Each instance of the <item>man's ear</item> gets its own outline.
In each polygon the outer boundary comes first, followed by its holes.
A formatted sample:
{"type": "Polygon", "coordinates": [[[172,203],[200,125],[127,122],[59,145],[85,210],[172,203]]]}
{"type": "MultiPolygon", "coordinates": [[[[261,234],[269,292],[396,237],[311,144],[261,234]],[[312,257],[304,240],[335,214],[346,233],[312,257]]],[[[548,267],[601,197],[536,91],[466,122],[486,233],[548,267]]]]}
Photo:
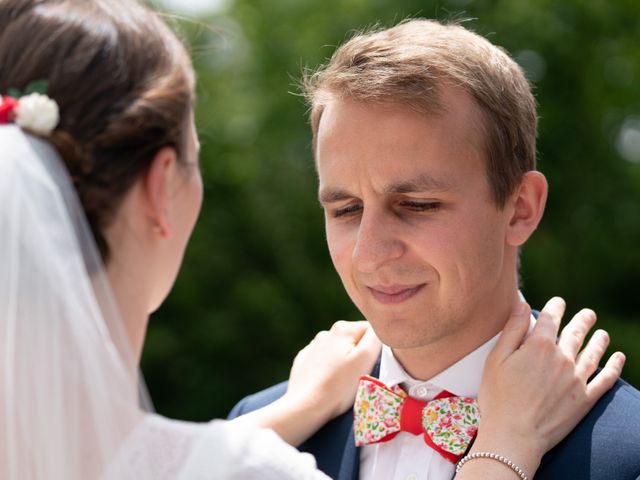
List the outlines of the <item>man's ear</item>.
{"type": "Polygon", "coordinates": [[[142,176],[142,190],[145,198],[146,214],[151,229],[156,233],[165,238],[169,238],[172,233],[169,211],[170,179],[175,169],[177,160],[177,155],[175,149],[171,147],[164,147],[157,151],[148,168],[142,176]]]}
{"type": "Polygon", "coordinates": [[[523,175],[522,179],[518,188],[510,200],[512,213],[507,230],[506,240],[508,245],[515,246],[519,246],[523,245],[537,227],[542,217],[547,199],[548,185],[545,176],[541,173],[537,171],[529,171],[523,175]]]}

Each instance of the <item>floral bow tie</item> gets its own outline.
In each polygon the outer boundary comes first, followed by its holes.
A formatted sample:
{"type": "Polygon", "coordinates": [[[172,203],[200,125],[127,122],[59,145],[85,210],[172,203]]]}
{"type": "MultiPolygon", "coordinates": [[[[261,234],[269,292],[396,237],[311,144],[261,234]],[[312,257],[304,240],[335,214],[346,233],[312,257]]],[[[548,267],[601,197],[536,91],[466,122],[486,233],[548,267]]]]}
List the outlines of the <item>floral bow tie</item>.
{"type": "Polygon", "coordinates": [[[442,392],[430,402],[419,401],[410,397],[398,386],[389,388],[377,379],[364,375],[360,380],[354,407],[354,429],[356,446],[389,441],[401,431],[409,432],[415,435],[424,434],[424,439],[427,444],[450,462],[455,463],[464,455],[478,428],[479,411],[475,399],[468,397],[457,397],[446,391],[442,392]]]}

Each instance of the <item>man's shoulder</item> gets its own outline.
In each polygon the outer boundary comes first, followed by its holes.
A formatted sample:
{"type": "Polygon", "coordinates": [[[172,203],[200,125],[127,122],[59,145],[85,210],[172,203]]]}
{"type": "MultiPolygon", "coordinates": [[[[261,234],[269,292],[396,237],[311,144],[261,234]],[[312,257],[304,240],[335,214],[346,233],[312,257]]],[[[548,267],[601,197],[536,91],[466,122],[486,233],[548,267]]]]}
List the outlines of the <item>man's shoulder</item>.
{"type": "Polygon", "coordinates": [[[566,438],[544,457],[535,479],[584,478],[594,480],[640,480],[640,391],[624,381],[619,379],[610,391],[601,398],[587,415],[566,438]]]}
{"type": "Polygon", "coordinates": [[[286,393],[288,382],[285,381],[253,394],[247,396],[240,400],[231,410],[227,418],[232,419],[263,407],[273,402],[284,395],[286,393]]]}

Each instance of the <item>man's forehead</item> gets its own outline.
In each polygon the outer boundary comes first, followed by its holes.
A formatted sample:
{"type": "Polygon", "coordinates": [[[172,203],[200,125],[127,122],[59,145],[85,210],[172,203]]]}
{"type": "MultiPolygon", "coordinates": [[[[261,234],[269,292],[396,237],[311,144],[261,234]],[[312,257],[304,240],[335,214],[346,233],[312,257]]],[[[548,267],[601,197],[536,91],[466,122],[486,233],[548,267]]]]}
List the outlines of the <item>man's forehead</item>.
{"type": "Polygon", "coordinates": [[[329,105],[322,118],[315,153],[317,170],[319,178],[319,196],[321,200],[339,199],[354,195],[366,187],[380,194],[384,193],[441,192],[454,190],[462,182],[485,172],[484,150],[479,141],[475,102],[461,90],[444,91],[442,98],[447,100],[448,109],[437,115],[427,115],[403,105],[372,105],[350,100],[335,100],[329,105]]]}
{"type": "Polygon", "coordinates": [[[441,97],[445,101],[436,112],[426,112],[406,104],[398,103],[371,103],[349,99],[334,99],[325,106],[319,122],[314,148],[315,164],[318,169],[322,154],[328,151],[332,157],[340,156],[356,144],[360,150],[364,142],[362,138],[363,131],[377,132],[387,128],[393,129],[398,124],[402,125],[394,137],[373,135],[368,138],[371,148],[376,156],[388,154],[394,155],[409,148],[430,148],[424,139],[438,137],[440,146],[447,142],[456,147],[465,146],[473,146],[480,154],[485,155],[485,138],[484,117],[476,103],[465,90],[449,88],[443,90],[441,97]],[[432,135],[425,135],[425,127],[432,135]],[[384,138],[384,143],[379,142],[380,138],[384,138]]]}

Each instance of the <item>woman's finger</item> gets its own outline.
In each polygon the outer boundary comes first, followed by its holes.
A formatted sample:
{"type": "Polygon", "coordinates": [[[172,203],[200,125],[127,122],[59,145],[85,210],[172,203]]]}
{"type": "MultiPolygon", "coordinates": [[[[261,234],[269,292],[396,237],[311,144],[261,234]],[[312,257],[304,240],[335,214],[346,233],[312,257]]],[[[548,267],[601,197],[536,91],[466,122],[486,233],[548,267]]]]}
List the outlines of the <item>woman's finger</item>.
{"type": "Polygon", "coordinates": [[[491,353],[491,356],[500,363],[520,347],[528,330],[530,323],[531,310],[528,304],[518,299],[513,305],[511,314],[494,348],[491,353]]]}
{"type": "Polygon", "coordinates": [[[331,326],[330,332],[356,338],[359,339],[364,333],[368,326],[368,322],[364,321],[354,321],[338,320],[331,326]]]}
{"type": "Polygon", "coordinates": [[[596,315],[594,311],[589,309],[581,309],[563,329],[558,340],[558,345],[570,358],[575,359],[581,349],[589,330],[593,327],[596,322],[596,315]]]}
{"type": "Polygon", "coordinates": [[[329,331],[323,330],[324,331],[319,331],[315,336],[312,342],[319,342],[326,338],[330,335],[329,331]]]}
{"type": "Polygon", "coordinates": [[[354,347],[350,354],[361,367],[365,373],[369,373],[379,357],[382,344],[371,327],[369,326],[365,331],[359,341],[354,347]]]}
{"type": "Polygon", "coordinates": [[[555,340],[558,334],[559,329],[562,317],[565,311],[566,307],[565,301],[560,297],[552,297],[546,304],[538,316],[535,327],[533,329],[530,336],[547,338],[555,340]]]}
{"type": "Polygon", "coordinates": [[[351,321],[347,323],[350,325],[349,335],[350,334],[353,341],[354,345],[358,344],[362,341],[364,337],[371,328],[368,321],[360,320],[362,321],[351,321]]]}
{"type": "Polygon", "coordinates": [[[367,324],[363,334],[359,339],[355,347],[356,350],[363,350],[367,351],[374,350],[379,350],[381,347],[381,343],[374,331],[372,327],[367,324]]]}
{"type": "Polygon", "coordinates": [[[604,367],[589,383],[586,390],[587,397],[591,403],[591,406],[605,393],[613,386],[620,376],[626,360],[625,355],[621,352],[615,352],[608,360],[604,367]]]}
{"type": "Polygon", "coordinates": [[[609,336],[607,332],[603,330],[596,330],[583,350],[578,355],[576,361],[576,375],[584,381],[586,382],[591,375],[595,372],[609,344],[609,336]]]}

